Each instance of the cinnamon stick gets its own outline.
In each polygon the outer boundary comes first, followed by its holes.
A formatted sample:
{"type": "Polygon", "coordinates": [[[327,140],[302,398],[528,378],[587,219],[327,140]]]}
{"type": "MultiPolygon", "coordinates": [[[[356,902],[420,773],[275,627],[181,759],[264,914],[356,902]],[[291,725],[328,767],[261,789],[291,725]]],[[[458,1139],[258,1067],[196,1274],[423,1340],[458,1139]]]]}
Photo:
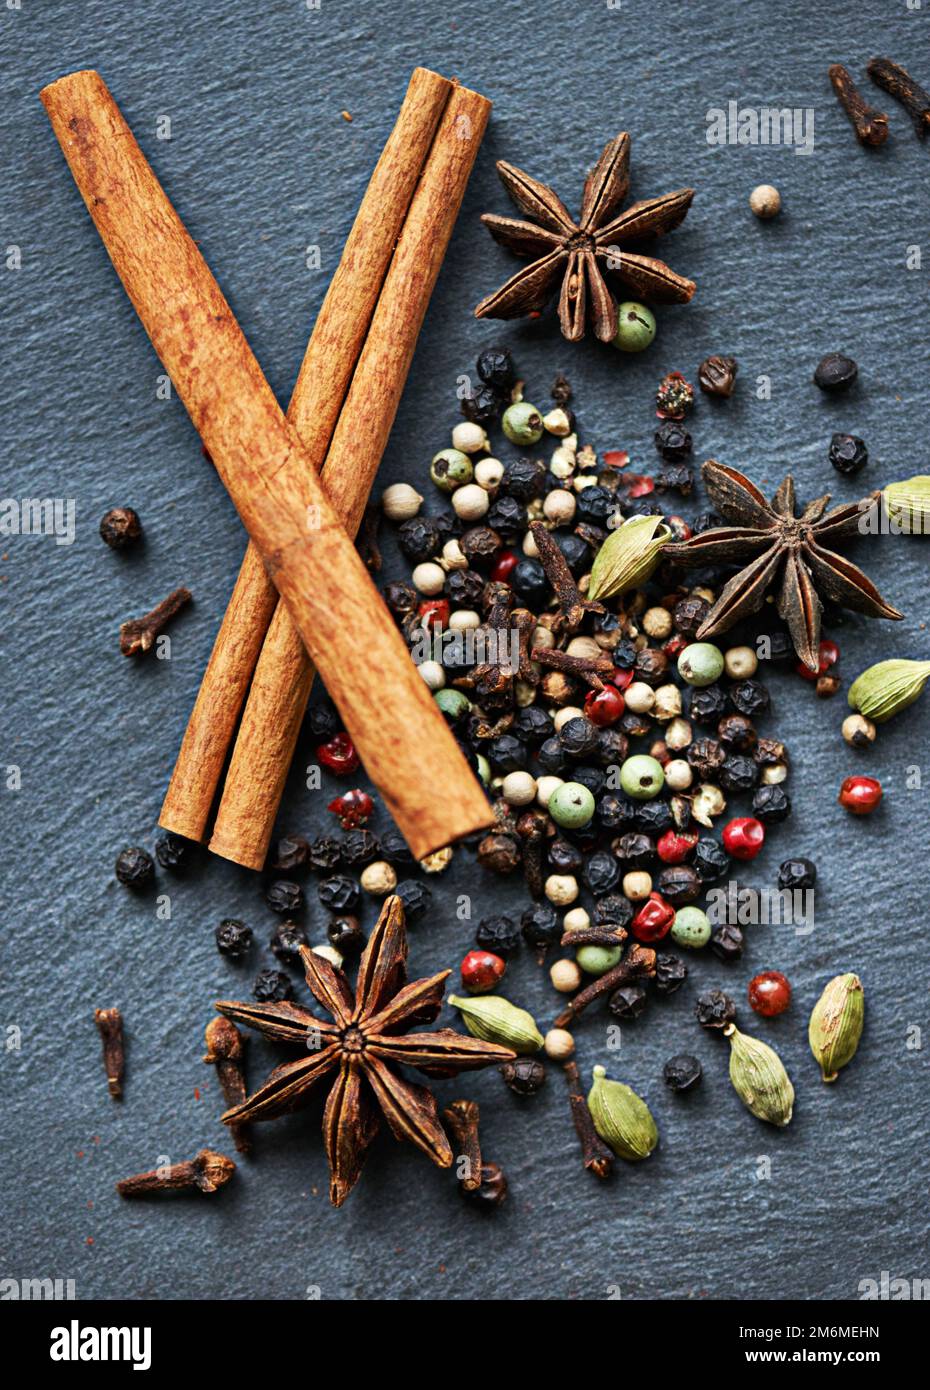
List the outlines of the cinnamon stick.
{"type": "Polygon", "coordinates": [[[73,74],[42,89],[41,98],[79,189],[130,298],[297,627],[388,810],[418,858],[491,821],[490,807],[411,659],[407,649],[330,502],[293,425],[286,420],[214,278],[158,182],[100,75],[90,71],[73,74]],[[423,747],[429,748],[429,776],[423,770],[423,747]]]}
{"type": "MultiPolygon", "coordinates": [[[[457,87],[450,97],[386,279],[322,472],[323,486],[350,535],[356,534],[397,410],[425,312],[447,248],[491,105],[476,93],[457,87]],[[364,432],[358,428],[358,419],[366,420],[364,432]]],[[[211,851],[255,870],[263,866],[315,673],[286,607],[280,603],[267,634],[242,717],[210,843],[211,851]]],[[[301,383],[309,371],[305,360],[295,392],[297,406],[292,418],[301,436],[313,427],[313,415],[305,411],[301,383]]]]}
{"type": "MultiPolygon", "coordinates": [[[[368,329],[390,260],[453,83],[426,68],[415,69],[396,122],[373,173],[315,324],[288,411],[315,468],[321,467],[368,329]]],[[[164,828],[192,840],[203,841],[236,726],[279,597],[255,545],[249,544],[182,741],[159,819],[164,828]]]]}

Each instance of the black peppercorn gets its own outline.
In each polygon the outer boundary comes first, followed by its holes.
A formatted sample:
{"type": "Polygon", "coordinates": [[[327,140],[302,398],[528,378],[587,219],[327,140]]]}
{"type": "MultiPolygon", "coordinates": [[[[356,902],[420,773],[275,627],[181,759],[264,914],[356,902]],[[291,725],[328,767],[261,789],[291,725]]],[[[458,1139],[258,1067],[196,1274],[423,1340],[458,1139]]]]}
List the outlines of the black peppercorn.
{"type": "Polygon", "coordinates": [[[611,994],[608,1003],[608,1009],[617,1018],[628,1021],[632,1021],[641,1016],[648,1006],[648,996],[645,988],[640,982],[633,982],[619,988],[611,994]]]}
{"type": "Polygon", "coordinates": [[[727,398],[731,396],[734,389],[738,365],[736,360],[733,356],[713,355],[700,363],[698,376],[700,389],[706,394],[718,397],[727,398]]]}
{"type": "MultiPolygon", "coordinates": [[[[571,771],[570,780],[576,782],[585,787],[596,797],[603,791],[606,781],[606,774],[603,768],[584,764],[575,764],[571,771]]],[[[587,827],[571,831],[574,837],[579,840],[584,838],[587,833],[587,827]]]]}
{"type": "Polygon", "coordinates": [[[431,518],[420,515],[404,521],[397,529],[397,539],[402,553],[414,564],[426,562],[440,552],[442,543],[438,528],[431,518]]]}
{"type": "Polygon", "coordinates": [[[545,572],[540,562],[532,558],[522,558],[511,572],[510,579],[515,592],[532,608],[542,608],[548,602],[550,591],[545,572]]]}
{"type": "Polygon", "coordinates": [[[506,346],[495,345],[482,351],[476,360],[476,369],[482,381],[500,393],[510,390],[516,379],[516,370],[510,352],[506,346]]]}
{"type": "Polygon", "coordinates": [[[537,759],[544,772],[552,774],[560,773],[565,767],[567,762],[565,753],[561,742],[557,736],[553,736],[546,739],[537,751],[537,759]]]}
{"type": "Polygon", "coordinates": [[[389,609],[396,618],[401,619],[415,612],[419,601],[419,595],[412,585],[396,581],[388,584],[382,593],[389,609]]]}
{"type": "Polygon", "coordinates": [[[629,747],[629,741],[627,737],[621,730],[613,728],[604,728],[599,731],[598,742],[594,755],[597,763],[604,768],[621,765],[628,755],[629,747]]]}
{"type": "Polygon", "coordinates": [[[760,651],[760,657],[764,651],[766,659],[776,664],[793,664],[797,659],[793,643],[789,634],[785,629],[778,628],[768,632],[761,634],[757,640],[760,651]]]}
{"type": "Polygon", "coordinates": [[[635,805],[633,801],[622,794],[618,794],[614,792],[606,792],[599,797],[596,802],[596,819],[600,826],[607,830],[613,830],[632,825],[635,811],[635,805]]]}
{"type": "Polygon", "coordinates": [[[675,1092],[686,1092],[699,1084],[702,1078],[702,1068],[698,1059],[689,1054],[678,1054],[667,1061],[663,1067],[663,1078],[666,1084],[675,1092]]]}
{"type": "Polygon", "coordinates": [[[303,892],[299,884],[293,881],[284,879],[279,879],[271,882],[265,890],[265,898],[268,905],[273,911],[286,915],[299,913],[304,908],[304,899],[303,892]]]}
{"type": "Polygon", "coordinates": [[[735,962],[742,957],[744,949],[744,935],[739,926],[729,923],[722,923],[712,934],[710,943],[711,949],[718,958],[726,962],[735,962]]]}
{"type": "Polygon", "coordinates": [[[417,862],[401,832],[393,827],[385,831],[380,837],[382,857],[394,866],[415,867],[417,862]]]}
{"type": "Polygon", "coordinates": [[[327,939],[331,945],[345,955],[350,955],[359,952],[365,943],[365,937],[358,920],[354,915],[343,915],[332,918],[327,927],[327,939]]]}
{"type": "Polygon", "coordinates": [[[432,899],[431,890],[417,880],[403,880],[397,884],[394,892],[401,900],[404,908],[405,918],[408,924],[421,919],[429,909],[432,899]]]}
{"type": "Polygon", "coordinates": [[[470,569],[457,569],[449,572],[446,579],[445,589],[451,605],[455,607],[473,608],[480,602],[484,589],[484,580],[477,571],[470,569]]]}
{"type": "Polygon", "coordinates": [[[598,747],[599,730],[593,723],[583,716],[578,716],[564,722],[558,732],[559,740],[564,751],[570,758],[585,758],[598,747]]]}
{"type": "Polygon", "coordinates": [[[517,1095],[524,1097],[536,1094],[545,1082],[546,1076],[545,1066],[540,1060],[530,1057],[518,1057],[512,1061],[507,1062],[500,1066],[499,1070],[509,1089],[517,1095]]]}
{"type": "Polygon", "coordinates": [[[628,832],[612,842],[611,849],[624,873],[633,870],[648,868],[654,863],[656,855],[654,842],[646,833],[628,832]]]}
{"type": "Polygon", "coordinates": [[[595,900],[593,919],[595,925],[627,928],[633,917],[634,911],[633,905],[622,893],[611,893],[595,900]]]}
{"type": "Polygon", "coordinates": [[[635,664],[637,654],[637,650],[631,639],[624,638],[616,645],[611,654],[614,665],[621,670],[632,670],[635,664]]]}
{"type": "Polygon", "coordinates": [[[730,857],[720,843],[710,837],[701,837],[696,845],[692,861],[693,866],[701,879],[702,883],[711,883],[717,881],[727,873],[730,865],[730,857]]]}
{"type": "Polygon", "coordinates": [[[788,755],[784,744],[778,740],[766,738],[760,738],[753,755],[755,760],[763,767],[786,763],[788,755]]]}
{"type": "Polygon", "coordinates": [[[576,519],[602,527],[616,511],[618,505],[615,495],[605,488],[596,485],[584,488],[577,494],[576,519]]]}
{"type": "Polygon", "coordinates": [[[502,544],[500,535],[488,526],[474,526],[464,531],[459,542],[462,551],[471,565],[490,558],[500,550],[502,544]]]}
{"type": "Polygon", "coordinates": [[[142,538],[142,527],[137,513],[131,508],[114,508],[105,513],[99,525],[99,532],[106,545],[115,550],[124,550],[136,544],[142,538]]]}
{"type": "Polygon", "coordinates": [[[579,873],[584,865],[584,856],[579,848],[564,837],[559,836],[551,840],[548,845],[547,854],[548,863],[555,873],[573,875],[579,873]]]}
{"type": "Polygon", "coordinates": [[[667,464],[661,468],[656,478],[656,489],[661,492],[676,491],[683,497],[691,496],[695,481],[693,469],[685,463],[667,464]]]}
{"type": "Polygon", "coordinates": [[[717,730],[718,737],[724,744],[741,752],[752,752],[758,741],[758,736],[754,727],[749,719],[740,714],[730,714],[723,717],[719,722],[717,730]]]}
{"type": "Polygon", "coordinates": [[[177,871],[185,866],[190,852],[193,847],[192,842],[179,835],[169,831],[160,834],[155,843],[155,855],[160,866],[165,869],[177,871]]]}
{"type": "Polygon", "coordinates": [[[494,388],[486,384],[473,386],[460,400],[460,409],[463,416],[469,421],[483,425],[490,425],[500,417],[504,407],[504,400],[494,388]]]}
{"type": "Polygon", "coordinates": [[[300,925],[291,921],[285,921],[275,928],[271,935],[269,943],[272,954],[279,960],[286,964],[299,967],[301,963],[299,947],[309,945],[308,937],[300,925]]]}
{"type": "Polygon", "coordinates": [[[540,743],[554,735],[554,727],[552,719],[545,709],[536,704],[523,707],[516,714],[511,730],[513,734],[529,743],[540,743]]]}
{"type": "Polygon", "coordinates": [[[513,835],[492,832],[484,837],[478,845],[477,858],[480,865],[496,873],[504,875],[514,872],[521,863],[521,851],[519,843],[513,835]]]}
{"type": "Polygon", "coordinates": [[[633,819],[634,826],[639,830],[647,834],[657,835],[672,827],[673,821],[672,809],[669,803],[658,799],[656,800],[636,803],[634,810],[633,819]]]}
{"type": "Polygon", "coordinates": [[[685,962],[678,957],[667,953],[657,953],[655,963],[655,973],[653,980],[657,992],[664,997],[673,994],[688,977],[688,968],[685,962]]]}
{"type": "Polygon", "coordinates": [[[686,758],[690,766],[695,769],[702,778],[713,781],[726,758],[725,750],[717,740],[710,738],[702,738],[691,743],[686,750],[686,758]]]}
{"type": "Polygon", "coordinates": [[[768,710],[770,705],[770,696],[768,690],[758,680],[748,679],[731,686],[728,693],[730,702],[738,712],[751,718],[768,710]]]}
{"type": "Polygon", "coordinates": [[[782,890],[799,890],[810,889],[815,886],[817,875],[816,865],[811,860],[804,858],[793,858],[785,861],[781,864],[778,874],[778,887],[782,890]]]}
{"type": "Polygon", "coordinates": [[[308,862],[315,870],[328,872],[337,867],[341,861],[341,845],[334,837],[322,836],[314,840],[309,847],[308,854],[308,862]]]}
{"type": "Polygon", "coordinates": [[[310,846],[307,840],[299,835],[288,835],[281,838],[277,843],[270,867],[273,871],[289,874],[298,873],[310,865],[310,846]]]}
{"type": "Polygon", "coordinates": [[[477,1189],[469,1189],[460,1184],[459,1190],[465,1200],[481,1209],[492,1210],[498,1207],[505,1201],[508,1190],[508,1182],[503,1170],[495,1163],[482,1163],[480,1184],[477,1189]]]}
{"type": "MultiPolygon", "coordinates": [[[[545,465],[541,460],[521,457],[507,462],[504,467],[504,472],[500,488],[501,492],[521,503],[527,503],[541,496],[546,482],[547,472],[545,465]]],[[[526,524],[526,515],[524,510],[522,517],[524,528],[526,524]]]]}
{"type": "Polygon", "coordinates": [[[752,815],[765,824],[779,823],[787,819],[791,812],[790,797],[780,784],[772,784],[759,787],[752,800],[752,815]]]}
{"type": "Polygon", "coordinates": [[[381,856],[381,847],[377,838],[368,829],[358,828],[347,832],[343,837],[341,844],[341,853],[342,863],[348,866],[364,865],[381,856]]]}
{"type": "Polygon", "coordinates": [[[118,881],[125,886],[135,889],[141,889],[150,884],[154,877],[154,861],[147,851],[139,847],[127,847],[122,850],[115,861],[114,872],[118,881]]]}
{"type": "Polygon", "coordinates": [[[258,1002],[278,1003],[294,999],[294,991],[290,980],[283,972],[272,969],[264,969],[256,978],[253,988],[253,996],[258,1002]]]}
{"type": "Polygon", "coordinates": [[[705,687],[692,690],[690,699],[689,716],[693,722],[702,725],[716,724],[727,709],[728,705],[726,692],[719,685],[710,685],[705,687]]]}
{"type": "Polygon", "coordinates": [[[847,390],[857,378],[858,368],[854,360],[840,353],[830,353],[823,357],[815,370],[813,380],[820,389],[826,392],[837,392],[847,390]]]}
{"type": "Polygon", "coordinates": [[[334,875],[320,881],[317,890],[320,902],[324,907],[337,914],[352,913],[360,902],[361,888],[355,879],[341,875],[334,875]]]}
{"type": "Polygon", "coordinates": [[[486,524],[499,533],[503,539],[510,541],[522,536],[526,530],[527,520],[525,505],[512,496],[499,494],[486,514],[486,524]]]}
{"type": "Polygon", "coordinates": [[[547,947],[555,944],[561,939],[562,929],[560,920],[554,908],[546,903],[539,903],[525,910],[521,916],[521,929],[523,937],[528,945],[536,947],[547,947]]]}
{"type": "Polygon", "coordinates": [[[582,877],[585,885],[593,895],[598,896],[609,893],[617,886],[620,876],[619,864],[612,854],[602,850],[591,855],[584,867],[582,877]]]}
{"type": "MultiPolygon", "coordinates": [[[[705,598],[691,596],[680,599],[673,609],[673,620],[675,629],[683,636],[694,637],[709,612],[709,605],[705,598]]],[[[704,687],[704,691],[695,690],[696,695],[714,687],[704,687]]]]}
{"type": "Polygon", "coordinates": [[[669,663],[666,653],[658,648],[643,648],[637,655],[634,665],[634,672],[636,680],[643,681],[654,688],[662,684],[667,680],[669,663]]]}
{"type": "Polygon", "coordinates": [[[520,927],[506,914],[482,919],[476,931],[475,939],[478,946],[506,958],[518,949],[520,942],[520,927]]]}
{"type": "Polygon", "coordinates": [[[698,515],[692,521],[691,526],[692,534],[697,535],[712,529],[716,529],[724,525],[723,519],[716,512],[710,511],[698,515]]]}
{"type": "Polygon", "coordinates": [[[868,464],[868,451],[865,442],[860,438],[851,434],[833,433],[829,449],[829,461],[838,472],[845,476],[855,476],[868,464]]]}
{"type": "Polygon", "coordinates": [[[659,875],[656,884],[656,891],[672,905],[677,908],[694,902],[701,892],[701,881],[695,869],[688,864],[666,866],[659,875]]]}
{"type": "Polygon", "coordinates": [[[652,726],[649,716],[644,713],[637,713],[628,709],[622,715],[617,727],[628,738],[640,737],[650,732],[652,726]]]}
{"type": "Polygon", "coordinates": [[[223,954],[234,960],[239,960],[247,953],[252,944],[253,934],[251,928],[239,919],[224,919],[215,930],[215,940],[218,950],[223,954]]]}
{"type": "Polygon", "coordinates": [[[521,771],[526,768],[529,757],[526,745],[512,734],[503,734],[487,743],[486,754],[494,769],[505,774],[516,771],[521,771]]]}
{"type": "Polygon", "coordinates": [[[719,783],[725,790],[733,792],[747,792],[757,786],[761,775],[760,765],[751,758],[741,755],[733,755],[725,759],[719,771],[719,783]]]}
{"type": "Polygon", "coordinates": [[[695,1015],[699,1023],[706,1028],[723,1029],[736,1018],[736,1007],[734,1001],[720,989],[712,989],[699,995],[695,1007],[695,1015]]]}
{"type": "Polygon", "coordinates": [[[692,453],[692,437],[686,428],[678,421],[667,419],[660,424],[654,435],[655,446],[662,458],[668,462],[677,463],[687,458],[692,453]]]}

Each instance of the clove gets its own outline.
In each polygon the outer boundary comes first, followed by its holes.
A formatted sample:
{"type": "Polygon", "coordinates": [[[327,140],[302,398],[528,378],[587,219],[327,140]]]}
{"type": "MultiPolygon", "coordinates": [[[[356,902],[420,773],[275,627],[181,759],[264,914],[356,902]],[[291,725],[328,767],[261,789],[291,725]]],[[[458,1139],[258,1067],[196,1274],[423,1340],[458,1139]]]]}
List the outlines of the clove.
{"type": "Polygon", "coordinates": [[[560,942],[562,946],[575,948],[584,945],[596,945],[610,948],[623,945],[628,935],[626,929],[619,925],[607,923],[602,925],[592,924],[585,927],[569,928],[563,935],[560,942]]]}
{"type": "Polygon", "coordinates": [[[124,622],[120,627],[120,650],[124,656],[132,656],[147,652],[165,627],[191,600],[192,596],[189,590],[182,587],[173,591],[150,612],[141,618],[124,622]]]}
{"type": "Polygon", "coordinates": [[[233,1160],[215,1151],[203,1148],[192,1160],[166,1167],[161,1167],[120,1180],[116,1185],[117,1192],[124,1197],[133,1197],[157,1191],[195,1189],[207,1194],[216,1191],[227,1183],[234,1173],[236,1166],[233,1160]]]}
{"type": "Polygon", "coordinates": [[[867,64],[867,72],[872,80],[902,104],[910,116],[918,137],[923,140],[930,129],[930,94],[910,77],[904,68],[886,58],[874,58],[867,64]]]}
{"type": "Polygon", "coordinates": [[[532,659],[540,664],[570,675],[576,675],[584,680],[595,690],[603,689],[603,677],[610,676],[614,669],[614,662],[607,651],[595,658],[574,656],[553,648],[533,649],[532,659]]]}
{"type": "Polygon", "coordinates": [[[874,147],[882,145],[888,137],[888,118],[886,114],[868,105],[857,88],[847,68],[841,64],[834,64],[827,71],[840,104],[852,123],[858,140],[863,145],[874,147]]]}
{"type": "MultiPolygon", "coordinates": [[[[233,1108],[246,1100],[247,1090],[243,1068],[244,1041],[240,1032],[232,1021],[222,1016],[217,1016],[210,1021],[205,1030],[206,1053],[203,1058],[204,1063],[215,1065],[219,1082],[228,1108],[233,1108]]],[[[237,1151],[245,1155],[252,1148],[248,1123],[234,1123],[229,1125],[237,1151]]]]}
{"type": "Polygon", "coordinates": [[[110,1095],[116,1100],[122,1097],[122,1081],[124,1070],[124,1045],[121,1012],[116,1008],[98,1009],[94,1013],[95,1022],[101,1037],[103,1046],[103,1055],[110,1095]]]}
{"type": "Polygon", "coordinates": [[[612,969],[596,979],[570,1001],[565,1010],[554,1020],[553,1028],[566,1028],[595,1000],[634,979],[653,976],[655,972],[655,950],[637,945],[631,948],[623,959],[612,969]]]}
{"type": "Polygon", "coordinates": [[[564,617],[566,627],[570,632],[578,627],[586,613],[604,614],[605,610],[602,604],[582,598],[563,554],[541,521],[533,521],[529,528],[535,542],[539,558],[551,586],[555,592],[559,607],[564,617]]]}
{"type": "Polygon", "coordinates": [[[597,1135],[582,1087],[577,1062],[569,1059],[563,1066],[569,1089],[569,1100],[572,1119],[581,1145],[583,1166],[601,1179],[606,1179],[611,1174],[614,1158],[613,1153],[597,1135]]]}
{"type": "Polygon", "coordinates": [[[531,896],[538,901],[542,897],[544,890],[544,854],[548,828],[550,823],[547,815],[540,811],[528,811],[521,815],[516,825],[516,831],[521,841],[525,880],[531,896]]]}
{"type": "Polygon", "coordinates": [[[477,1102],[461,1099],[453,1102],[443,1113],[443,1118],[456,1146],[458,1161],[465,1160],[464,1175],[459,1175],[459,1181],[464,1193],[477,1192],[482,1182],[482,1159],[478,1128],[479,1122],[479,1107],[477,1102]]]}

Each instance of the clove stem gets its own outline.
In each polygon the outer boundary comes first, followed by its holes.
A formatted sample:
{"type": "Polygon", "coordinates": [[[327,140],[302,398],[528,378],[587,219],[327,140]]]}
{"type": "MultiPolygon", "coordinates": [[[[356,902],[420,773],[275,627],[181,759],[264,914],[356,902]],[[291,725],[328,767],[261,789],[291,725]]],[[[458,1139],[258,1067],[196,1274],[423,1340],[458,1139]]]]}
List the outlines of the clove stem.
{"type": "Polygon", "coordinates": [[[570,1059],[563,1066],[569,1089],[569,1100],[572,1118],[581,1145],[583,1166],[601,1179],[606,1179],[612,1171],[614,1156],[612,1152],[596,1133],[588,1105],[582,1090],[580,1074],[576,1062],[570,1059]]]}
{"type": "Polygon", "coordinates": [[[874,58],[867,64],[867,72],[873,81],[902,104],[910,116],[918,137],[923,141],[930,129],[930,94],[910,77],[903,67],[886,58],[874,58]]]}
{"type": "Polygon", "coordinates": [[[122,1081],[124,1070],[124,1045],[121,1012],[116,1008],[98,1009],[94,1012],[95,1022],[103,1042],[103,1054],[107,1077],[109,1093],[115,1100],[122,1097],[122,1081]]]}
{"type": "Polygon", "coordinates": [[[191,599],[192,595],[188,589],[182,587],[173,591],[152,610],[141,618],[124,622],[120,627],[120,650],[124,656],[134,656],[148,651],[164,628],[191,599]]]}
{"type": "Polygon", "coordinates": [[[841,64],[834,64],[827,71],[840,104],[852,123],[859,143],[876,148],[884,143],[888,135],[888,118],[886,114],[868,105],[857,88],[847,68],[841,64]]]}
{"type": "Polygon", "coordinates": [[[451,1103],[443,1113],[443,1117],[456,1145],[458,1158],[466,1158],[465,1175],[460,1178],[461,1187],[467,1192],[477,1191],[482,1182],[482,1159],[478,1128],[479,1120],[479,1108],[477,1102],[461,1099],[451,1103]]]}
{"type": "Polygon", "coordinates": [[[655,953],[652,949],[637,945],[632,947],[624,958],[612,969],[596,979],[572,999],[552,1025],[556,1028],[567,1028],[592,1002],[630,980],[655,974],[655,953]]]}
{"type": "MultiPolygon", "coordinates": [[[[246,1099],[247,1090],[243,1068],[244,1040],[240,1032],[232,1021],[222,1016],[218,1016],[210,1021],[205,1030],[206,1053],[203,1058],[204,1063],[215,1065],[219,1082],[228,1108],[238,1106],[246,1099]]],[[[248,1123],[234,1123],[229,1126],[237,1151],[244,1154],[251,1150],[251,1140],[248,1123]]]]}
{"type": "Polygon", "coordinates": [[[125,1197],[133,1197],[157,1191],[195,1189],[207,1194],[216,1191],[227,1183],[234,1173],[236,1165],[231,1159],[215,1151],[203,1149],[193,1159],[165,1168],[158,1168],[123,1179],[116,1184],[117,1193],[125,1197]]]}

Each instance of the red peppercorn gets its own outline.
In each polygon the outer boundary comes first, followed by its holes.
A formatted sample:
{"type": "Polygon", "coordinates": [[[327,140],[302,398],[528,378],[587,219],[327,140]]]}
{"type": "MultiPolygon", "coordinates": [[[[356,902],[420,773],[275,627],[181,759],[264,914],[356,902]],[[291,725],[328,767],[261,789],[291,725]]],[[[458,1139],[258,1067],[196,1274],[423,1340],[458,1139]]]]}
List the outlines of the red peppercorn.
{"type": "Polygon", "coordinates": [[[427,629],[443,628],[447,626],[450,613],[450,607],[449,600],[444,598],[423,600],[418,606],[418,614],[427,629]]]}
{"type": "Polygon", "coordinates": [[[673,865],[682,864],[688,857],[698,842],[699,834],[692,832],[681,832],[670,829],[661,835],[656,845],[656,852],[663,863],[673,865]]]}
{"type": "Polygon", "coordinates": [[[785,1011],[790,1004],[792,993],[791,986],[785,975],[777,971],[768,971],[755,976],[750,982],[748,988],[749,1003],[754,1011],[765,1017],[773,1017],[785,1011]]]}
{"type": "Polygon", "coordinates": [[[488,993],[493,990],[505,973],[506,963],[500,956],[481,949],[473,949],[466,954],[461,963],[460,969],[463,986],[469,993],[476,994],[488,993]]]}
{"type": "Polygon", "coordinates": [[[316,752],[319,760],[324,766],[337,775],[345,775],[356,771],[361,763],[351,739],[347,733],[341,732],[326,742],[318,745],[316,752]]]}
{"type": "Polygon", "coordinates": [[[509,582],[509,577],[519,561],[519,557],[514,551],[504,550],[497,558],[490,572],[490,579],[495,582],[509,582]]]}
{"type": "Polygon", "coordinates": [[[608,685],[597,691],[591,691],[587,696],[584,703],[584,713],[590,722],[599,727],[606,727],[616,722],[625,712],[625,699],[616,686],[608,685]]]}
{"type": "Polygon", "coordinates": [[[618,690],[623,691],[632,683],[634,674],[632,670],[627,670],[615,668],[610,680],[611,682],[618,690]]]}
{"type": "Polygon", "coordinates": [[[689,639],[680,634],[675,634],[663,645],[662,649],[666,656],[671,660],[675,660],[689,643],[689,639]]]}
{"type": "Polygon", "coordinates": [[[648,943],[661,939],[668,933],[675,919],[675,909],[656,892],[652,892],[633,919],[631,925],[631,932],[638,941],[648,943]]]}
{"type": "Polygon", "coordinates": [[[877,779],[861,775],[855,775],[846,778],[842,783],[838,799],[840,805],[855,815],[861,816],[869,814],[876,809],[882,798],[883,793],[881,785],[877,779]]]}
{"type": "Polygon", "coordinates": [[[796,663],[795,669],[797,673],[807,680],[812,682],[817,680],[839,661],[840,651],[836,643],[829,639],[822,639],[819,645],[819,662],[817,672],[812,671],[802,662],[796,663]]]}
{"type": "Polygon", "coordinates": [[[328,810],[337,815],[344,829],[357,828],[366,824],[374,809],[374,804],[370,795],[360,789],[356,789],[347,792],[328,803],[328,810]]]}
{"type": "Polygon", "coordinates": [[[765,835],[764,827],[760,821],[752,817],[742,817],[730,821],[721,833],[724,847],[731,856],[740,860],[752,860],[760,851],[764,843],[765,835]]]}

